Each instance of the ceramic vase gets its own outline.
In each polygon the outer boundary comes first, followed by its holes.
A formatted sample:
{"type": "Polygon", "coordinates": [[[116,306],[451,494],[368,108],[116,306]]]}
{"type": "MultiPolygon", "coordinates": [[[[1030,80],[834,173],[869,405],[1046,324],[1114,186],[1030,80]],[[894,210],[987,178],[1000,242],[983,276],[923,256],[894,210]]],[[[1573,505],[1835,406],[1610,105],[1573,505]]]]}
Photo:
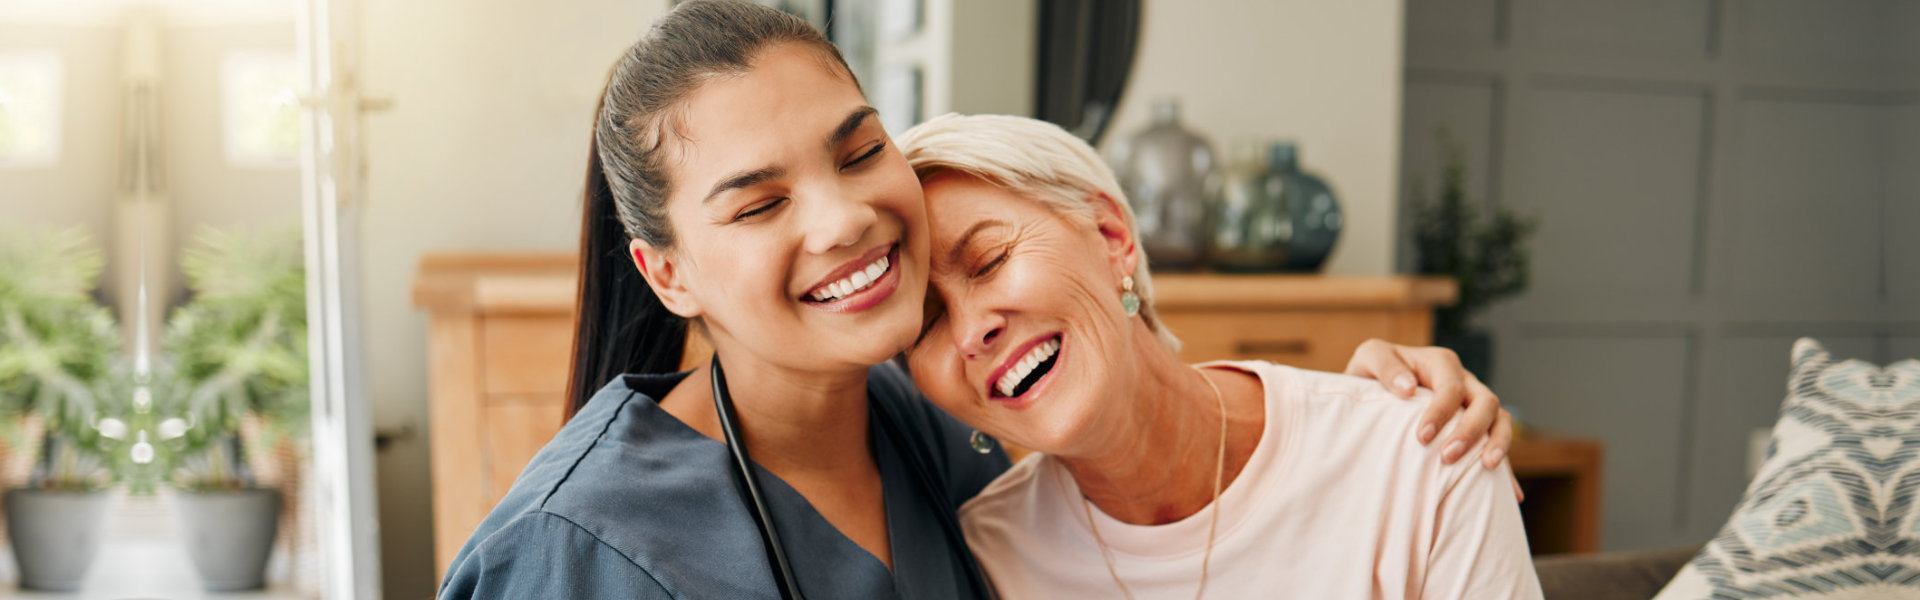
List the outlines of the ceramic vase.
{"type": "Polygon", "coordinates": [[[1299,147],[1290,141],[1241,143],[1227,167],[1211,183],[1212,207],[1208,237],[1208,261],[1215,269],[1232,272],[1318,272],[1335,245],[1343,225],[1343,216],[1336,195],[1322,178],[1299,169],[1299,147]]]}
{"type": "Polygon", "coordinates": [[[1199,267],[1204,260],[1207,208],[1206,180],[1215,168],[1215,151],[1206,139],[1181,125],[1177,100],[1164,99],[1154,104],[1152,125],[1118,145],[1115,169],[1135,215],[1138,240],[1152,267],[1157,270],[1189,270],[1199,267]]]}

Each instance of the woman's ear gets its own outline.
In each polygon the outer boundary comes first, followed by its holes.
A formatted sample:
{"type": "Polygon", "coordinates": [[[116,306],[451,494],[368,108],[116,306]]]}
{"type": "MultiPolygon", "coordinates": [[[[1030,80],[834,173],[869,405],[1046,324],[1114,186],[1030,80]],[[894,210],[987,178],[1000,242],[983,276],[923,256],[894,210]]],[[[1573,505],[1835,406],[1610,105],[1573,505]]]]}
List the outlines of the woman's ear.
{"type": "Polygon", "coordinates": [[[1125,208],[1118,199],[1102,191],[1092,189],[1086,201],[1094,208],[1094,222],[1102,239],[1109,261],[1113,264],[1117,278],[1131,276],[1139,263],[1139,253],[1135,233],[1127,222],[1125,208]]]}
{"type": "Polygon", "coordinates": [[[635,239],[630,241],[629,248],[635,266],[667,309],[683,318],[694,318],[703,315],[703,308],[687,286],[689,282],[678,269],[679,265],[677,257],[672,253],[655,247],[642,240],[635,239]]]}

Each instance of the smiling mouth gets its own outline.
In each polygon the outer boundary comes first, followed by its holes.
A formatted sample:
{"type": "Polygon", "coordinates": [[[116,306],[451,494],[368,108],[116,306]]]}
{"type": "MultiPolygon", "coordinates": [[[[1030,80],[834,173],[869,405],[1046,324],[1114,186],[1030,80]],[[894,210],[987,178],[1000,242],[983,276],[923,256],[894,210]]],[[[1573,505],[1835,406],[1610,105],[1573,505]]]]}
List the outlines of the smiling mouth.
{"type": "Polygon", "coordinates": [[[1061,346],[1061,336],[1055,335],[1044,341],[1034,345],[1031,349],[1003,373],[995,383],[989,397],[1010,399],[1022,397],[1044,378],[1056,366],[1061,346]]]}
{"type": "Polygon", "coordinates": [[[897,243],[888,247],[876,258],[836,280],[819,286],[808,292],[802,297],[802,301],[817,304],[832,304],[870,289],[877,284],[893,270],[898,261],[897,243]]]}

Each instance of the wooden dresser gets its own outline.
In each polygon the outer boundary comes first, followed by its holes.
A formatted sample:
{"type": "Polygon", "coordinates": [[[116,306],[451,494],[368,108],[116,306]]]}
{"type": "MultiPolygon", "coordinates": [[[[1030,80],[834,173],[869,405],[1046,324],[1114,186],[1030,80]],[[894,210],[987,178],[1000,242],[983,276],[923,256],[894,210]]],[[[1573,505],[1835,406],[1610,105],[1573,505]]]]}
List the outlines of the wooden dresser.
{"type": "MultiPolygon", "coordinates": [[[[429,313],[430,419],[436,568],[442,574],[473,529],[501,497],[530,458],[560,428],[570,360],[576,269],[573,254],[436,254],[423,258],[413,290],[413,303],[429,313]]],[[[1190,361],[1258,358],[1312,369],[1341,371],[1357,344],[1372,336],[1414,346],[1430,344],[1432,306],[1453,302],[1456,290],[1451,280],[1407,277],[1250,276],[1168,274],[1155,276],[1157,305],[1164,320],[1184,341],[1183,358],[1190,361]]]]}
{"type": "Polygon", "coordinates": [[[1342,371],[1358,345],[1371,337],[1402,344],[1423,346],[1431,343],[1433,307],[1452,304],[1458,291],[1453,281],[1445,278],[1390,276],[1155,274],[1155,306],[1166,325],[1183,341],[1182,358],[1191,362],[1222,359],[1259,359],[1303,368],[1337,372],[1342,371]]]}
{"type": "Polygon", "coordinates": [[[430,429],[436,580],[440,578],[471,532],[506,491],[528,461],[561,425],[570,359],[577,262],[572,255],[429,255],[422,260],[413,290],[414,305],[428,310],[430,429]]]}

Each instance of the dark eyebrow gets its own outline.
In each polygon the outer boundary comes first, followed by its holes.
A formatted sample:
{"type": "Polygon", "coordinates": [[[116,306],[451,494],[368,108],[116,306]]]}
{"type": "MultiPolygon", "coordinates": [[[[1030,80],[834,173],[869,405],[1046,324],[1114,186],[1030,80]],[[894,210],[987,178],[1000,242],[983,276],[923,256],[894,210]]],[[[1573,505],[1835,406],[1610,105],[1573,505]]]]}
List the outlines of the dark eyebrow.
{"type": "Polygon", "coordinates": [[[862,106],[849,114],[840,124],[829,138],[827,146],[830,151],[845,141],[871,116],[877,114],[877,110],[870,106],[862,106]]]}
{"type": "MultiPolygon", "coordinates": [[[[722,180],[714,185],[704,199],[703,203],[710,201],[722,194],[731,190],[748,188],[784,176],[784,169],[777,167],[768,167],[733,175],[722,180]]],[[[829,149],[836,147],[853,135],[868,117],[877,114],[877,110],[869,106],[863,106],[850,113],[836,128],[829,138],[827,145],[829,149]]]]}
{"type": "Polygon", "coordinates": [[[710,201],[727,191],[752,187],[761,183],[778,178],[784,175],[784,169],[777,167],[767,167],[752,171],[736,174],[715,184],[703,201],[703,203],[710,201]]]}
{"type": "Polygon", "coordinates": [[[949,251],[947,259],[949,264],[959,262],[975,235],[986,229],[994,227],[1009,227],[1008,223],[994,219],[989,219],[972,224],[959,238],[957,242],[949,251]]]}

